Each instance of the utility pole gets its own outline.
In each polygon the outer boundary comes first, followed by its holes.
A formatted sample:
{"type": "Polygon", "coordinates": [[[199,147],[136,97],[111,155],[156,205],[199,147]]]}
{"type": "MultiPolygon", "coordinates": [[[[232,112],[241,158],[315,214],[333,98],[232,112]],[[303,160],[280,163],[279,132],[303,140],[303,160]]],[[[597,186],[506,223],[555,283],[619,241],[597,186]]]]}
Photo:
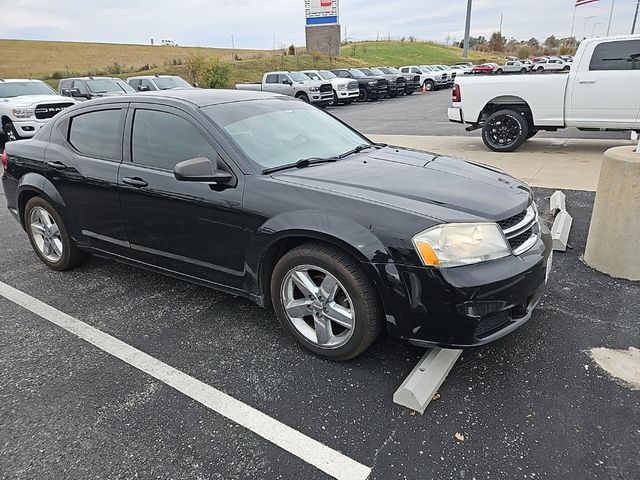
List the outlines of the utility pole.
{"type": "MultiPolygon", "coordinates": [[[[634,19],[632,29],[631,34],[634,34],[635,32],[636,25],[639,11],[640,7],[640,0],[637,1],[634,19]]],[[[640,145],[639,143],[639,147],[640,149],[640,145]]]]}
{"type": "Polygon", "coordinates": [[[231,34],[232,51],[232,59],[234,62],[236,58],[235,51],[234,36],[232,35],[231,34]]]}
{"type": "Polygon", "coordinates": [[[607,31],[607,36],[609,36],[611,27],[612,19],[613,14],[615,5],[615,0],[612,0],[612,2],[610,16],[607,31]]]}
{"type": "Polygon", "coordinates": [[[587,38],[586,37],[586,29],[588,20],[595,18],[597,18],[597,15],[591,15],[593,16],[589,16],[585,17],[584,25],[583,30],[583,39],[587,38]]]}
{"type": "Polygon", "coordinates": [[[502,35],[503,18],[503,14],[501,14],[500,22],[499,33],[501,37],[502,35]]]}
{"type": "Polygon", "coordinates": [[[469,47],[470,26],[471,22],[472,0],[467,0],[467,11],[465,29],[464,47],[463,54],[463,58],[468,59],[469,47]]]}

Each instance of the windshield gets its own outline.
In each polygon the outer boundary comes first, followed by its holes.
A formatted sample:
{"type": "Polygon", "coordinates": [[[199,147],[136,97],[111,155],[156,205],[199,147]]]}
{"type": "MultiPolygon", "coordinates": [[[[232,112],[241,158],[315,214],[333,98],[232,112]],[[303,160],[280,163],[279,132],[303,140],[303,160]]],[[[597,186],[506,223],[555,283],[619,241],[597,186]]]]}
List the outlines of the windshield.
{"type": "Polygon", "coordinates": [[[378,70],[382,73],[385,74],[391,74],[396,73],[398,72],[393,72],[392,69],[384,67],[377,69],[378,70]]]}
{"type": "Polygon", "coordinates": [[[353,69],[349,69],[348,71],[352,74],[354,78],[362,78],[367,76],[360,71],[361,70],[353,69]]]}
{"type": "Polygon", "coordinates": [[[319,72],[320,76],[325,80],[330,80],[335,78],[339,78],[336,75],[329,71],[324,70],[319,72]]]}
{"type": "Polygon", "coordinates": [[[381,70],[377,68],[373,68],[369,69],[373,74],[378,75],[384,75],[385,73],[381,70]]]}
{"type": "Polygon", "coordinates": [[[286,98],[282,99],[271,99],[236,102],[205,107],[202,110],[213,122],[223,128],[246,155],[262,169],[272,168],[293,163],[303,159],[318,157],[323,158],[334,157],[364,144],[371,144],[366,139],[350,129],[328,114],[306,103],[286,98]]]}
{"type": "Polygon", "coordinates": [[[318,73],[312,72],[303,72],[304,74],[313,80],[322,80],[322,78],[318,73]]]}
{"type": "Polygon", "coordinates": [[[191,86],[190,84],[180,77],[159,77],[154,79],[156,84],[160,90],[166,90],[176,88],[190,88],[191,86]]]}
{"type": "Polygon", "coordinates": [[[291,72],[293,73],[289,73],[289,75],[293,81],[300,82],[305,82],[310,80],[310,78],[306,75],[302,73],[296,72],[291,72]]]}
{"type": "Polygon", "coordinates": [[[12,82],[0,82],[0,98],[9,98],[26,95],[59,95],[54,90],[44,83],[40,81],[34,81],[16,82],[10,81],[12,82]]]}
{"type": "Polygon", "coordinates": [[[425,65],[421,65],[420,68],[423,72],[432,72],[434,69],[431,67],[425,65]]]}
{"type": "Polygon", "coordinates": [[[117,79],[90,79],[86,80],[89,90],[93,93],[135,93],[135,90],[127,84],[121,80],[117,79]]]}
{"type": "Polygon", "coordinates": [[[389,67],[382,71],[388,70],[392,73],[403,73],[397,68],[393,67],[389,67]]]}
{"type": "Polygon", "coordinates": [[[359,68],[361,69],[357,69],[366,75],[369,76],[375,75],[372,71],[371,69],[363,68],[359,68]]]}

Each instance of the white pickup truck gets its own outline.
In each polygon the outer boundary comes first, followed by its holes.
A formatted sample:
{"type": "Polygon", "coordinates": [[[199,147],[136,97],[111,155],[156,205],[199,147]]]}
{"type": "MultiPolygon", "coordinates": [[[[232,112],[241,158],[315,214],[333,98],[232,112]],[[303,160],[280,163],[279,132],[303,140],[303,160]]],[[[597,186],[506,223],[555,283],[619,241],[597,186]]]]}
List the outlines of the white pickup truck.
{"type": "Polygon", "coordinates": [[[499,152],[510,152],[516,149],[540,130],[554,131],[561,128],[575,127],[581,130],[602,130],[623,131],[640,130],[640,35],[586,39],[580,45],[569,72],[545,75],[501,76],[480,77],[470,76],[459,77],[453,91],[453,106],[447,110],[450,122],[468,124],[467,132],[482,127],[482,138],[487,148],[499,152]]]}
{"type": "Polygon", "coordinates": [[[42,81],[23,79],[0,79],[0,123],[6,140],[10,141],[33,137],[38,130],[60,111],[76,103],[76,101],[60,95],[42,81]]]}
{"type": "Polygon", "coordinates": [[[333,87],[331,81],[319,81],[313,80],[303,73],[280,71],[265,73],[261,84],[237,84],[235,89],[242,90],[251,90],[262,91],[281,94],[295,97],[309,103],[322,107],[330,105],[333,101],[333,87]]]}

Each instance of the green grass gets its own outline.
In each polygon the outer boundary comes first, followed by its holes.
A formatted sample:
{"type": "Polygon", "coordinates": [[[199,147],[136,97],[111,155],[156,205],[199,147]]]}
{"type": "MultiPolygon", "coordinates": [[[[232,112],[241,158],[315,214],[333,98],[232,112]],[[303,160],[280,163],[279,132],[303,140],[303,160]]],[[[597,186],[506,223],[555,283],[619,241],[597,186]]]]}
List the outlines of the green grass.
{"type": "MultiPolygon", "coordinates": [[[[413,64],[452,64],[462,60],[462,49],[428,42],[359,42],[342,46],[342,57],[332,60],[325,57],[315,63],[311,55],[283,56],[268,50],[234,50],[239,60],[233,60],[233,52],[229,49],[190,47],[174,47],[68,42],[53,42],[10,40],[0,40],[0,50],[4,56],[0,66],[0,78],[48,78],[53,75],[76,76],[103,72],[116,63],[123,67],[128,73],[113,75],[123,78],[139,74],[176,74],[187,78],[184,66],[172,63],[183,63],[191,54],[198,53],[208,58],[231,62],[231,86],[245,82],[259,82],[266,71],[282,70],[326,69],[344,67],[373,66],[397,66],[413,64]],[[151,68],[139,73],[135,72],[147,64],[151,68]]],[[[479,62],[500,60],[495,54],[471,52],[471,61],[479,62]]],[[[58,80],[50,80],[46,81],[57,90],[58,80]]]]}

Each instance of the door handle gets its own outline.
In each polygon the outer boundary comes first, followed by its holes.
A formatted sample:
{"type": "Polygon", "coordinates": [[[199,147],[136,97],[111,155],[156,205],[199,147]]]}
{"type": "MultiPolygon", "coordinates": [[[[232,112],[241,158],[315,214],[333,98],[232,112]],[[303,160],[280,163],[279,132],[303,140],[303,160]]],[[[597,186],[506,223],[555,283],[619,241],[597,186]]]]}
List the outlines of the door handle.
{"type": "Polygon", "coordinates": [[[128,185],[135,187],[140,188],[148,186],[148,182],[138,177],[134,177],[132,178],[124,178],[123,177],[122,182],[128,185]]]}
{"type": "Polygon", "coordinates": [[[63,170],[67,168],[67,166],[63,163],[59,161],[49,161],[45,162],[46,167],[47,166],[57,170],[63,170]]]}
{"type": "Polygon", "coordinates": [[[596,80],[594,79],[582,79],[577,82],[580,84],[595,84],[596,82],[596,80]]]}

